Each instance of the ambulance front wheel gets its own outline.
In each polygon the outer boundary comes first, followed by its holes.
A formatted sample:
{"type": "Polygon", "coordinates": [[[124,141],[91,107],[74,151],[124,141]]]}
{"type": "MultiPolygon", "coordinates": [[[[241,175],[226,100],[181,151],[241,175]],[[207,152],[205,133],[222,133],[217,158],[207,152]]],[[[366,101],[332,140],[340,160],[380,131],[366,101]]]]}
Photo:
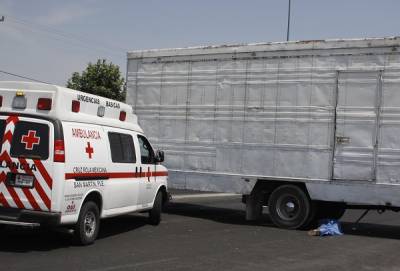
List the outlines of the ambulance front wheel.
{"type": "Polygon", "coordinates": [[[74,232],[76,240],[79,244],[83,245],[87,245],[91,244],[96,240],[99,230],[100,223],[99,214],[99,209],[96,203],[92,202],[93,201],[85,202],[81,209],[78,221],[75,227],[75,231],[74,232]]]}
{"type": "Polygon", "coordinates": [[[159,224],[161,220],[162,206],[162,193],[163,192],[159,191],[156,196],[153,207],[149,212],[149,224],[153,225],[157,225],[159,224]]]}

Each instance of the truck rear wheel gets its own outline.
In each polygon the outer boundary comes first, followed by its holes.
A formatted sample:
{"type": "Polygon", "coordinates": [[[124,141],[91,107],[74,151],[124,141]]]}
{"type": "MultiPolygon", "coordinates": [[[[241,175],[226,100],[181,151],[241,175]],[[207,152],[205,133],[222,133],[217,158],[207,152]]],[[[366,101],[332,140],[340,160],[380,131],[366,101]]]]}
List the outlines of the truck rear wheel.
{"type": "Polygon", "coordinates": [[[85,202],[81,209],[78,221],[75,227],[75,231],[74,232],[76,241],[82,245],[88,245],[93,243],[96,239],[98,235],[100,223],[99,214],[99,209],[97,205],[91,201],[87,201],[89,202],[85,202]]]}
{"type": "Polygon", "coordinates": [[[149,224],[153,225],[157,225],[159,224],[161,220],[162,206],[162,193],[163,192],[159,191],[156,196],[154,202],[153,208],[149,211],[149,224]]]}
{"type": "Polygon", "coordinates": [[[310,220],[313,215],[313,207],[310,200],[308,196],[302,189],[297,186],[293,185],[284,185],[280,186],[273,191],[270,197],[268,202],[269,212],[272,222],[277,226],[281,228],[292,229],[298,229],[303,228],[307,226],[310,220]]]}

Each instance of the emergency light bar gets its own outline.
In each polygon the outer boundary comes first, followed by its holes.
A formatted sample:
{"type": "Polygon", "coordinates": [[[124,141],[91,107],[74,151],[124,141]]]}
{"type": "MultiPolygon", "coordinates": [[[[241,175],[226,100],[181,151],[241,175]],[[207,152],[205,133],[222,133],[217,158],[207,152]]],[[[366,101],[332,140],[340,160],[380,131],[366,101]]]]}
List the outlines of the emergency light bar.
{"type": "Polygon", "coordinates": [[[37,108],[39,110],[51,110],[52,104],[52,99],[48,98],[40,98],[38,99],[37,108]]]}
{"type": "Polygon", "coordinates": [[[121,121],[125,121],[126,117],[126,112],[124,111],[120,111],[119,121],[120,120],[121,121]]]}
{"type": "Polygon", "coordinates": [[[98,108],[97,115],[100,117],[104,117],[105,113],[105,107],[103,106],[99,106],[98,108]]]}
{"type": "Polygon", "coordinates": [[[72,100],[72,112],[78,113],[80,110],[80,102],[76,100],[72,100]]]}
{"type": "Polygon", "coordinates": [[[132,106],[125,103],[96,95],[90,94],[53,85],[28,82],[0,82],[0,111],[23,113],[35,116],[44,116],[63,121],[81,121],[87,123],[99,123],[102,125],[120,125],[124,122],[124,127],[128,127],[129,129],[141,131],[138,121],[132,106]]]}
{"type": "Polygon", "coordinates": [[[27,105],[27,102],[26,97],[25,97],[23,92],[19,91],[18,91],[13,99],[12,103],[12,107],[18,109],[25,109],[27,105]]]}

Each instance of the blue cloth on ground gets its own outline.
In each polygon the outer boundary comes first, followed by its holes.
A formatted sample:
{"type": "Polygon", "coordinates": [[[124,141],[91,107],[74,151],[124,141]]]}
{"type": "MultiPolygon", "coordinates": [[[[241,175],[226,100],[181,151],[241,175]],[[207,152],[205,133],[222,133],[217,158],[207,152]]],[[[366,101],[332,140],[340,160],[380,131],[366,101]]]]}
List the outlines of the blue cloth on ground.
{"type": "Polygon", "coordinates": [[[338,220],[332,219],[324,219],[319,221],[320,226],[319,226],[318,230],[319,230],[321,236],[328,236],[343,235],[343,233],[340,226],[340,222],[338,220]]]}

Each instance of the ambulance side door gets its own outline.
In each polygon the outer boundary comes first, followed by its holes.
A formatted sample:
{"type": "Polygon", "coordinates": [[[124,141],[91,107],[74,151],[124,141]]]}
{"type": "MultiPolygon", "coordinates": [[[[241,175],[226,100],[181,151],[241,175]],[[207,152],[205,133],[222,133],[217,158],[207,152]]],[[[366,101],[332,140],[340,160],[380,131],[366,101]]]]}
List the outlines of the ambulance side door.
{"type": "Polygon", "coordinates": [[[110,149],[109,154],[105,153],[104,156],[111,156],[111,163],[108,169],[109,178],[107,181],[107,187],[105,205],[106,209],[111,209],[132,206],[136,206],[137,204],[139,192],[139,184],[135,174],[135,171],[137,167],[137,161],[133,135],[131,132],[125,130],[114,128],[105,128],[110,149]]]}
{"type": "Polygon", "coordinates": [[[82,204],[83,198],[89,191],[97,190],[104,196],[107,180],[104,175],[108,170],[109,158],[104,154],[108,153],[107,136],[102,127],[97,125],[72,122],[63,122],[63,128],[65,148],[65,165],[66,179],[64,187],[64,209],[65,213],[70,215],[75,214],[79,211],[78,207],[82,204]]]}
{"type": "Polygon", "coordinates": [[[136,138],[137,142],[138,150],[137,149],[138,161],[140,164],[139,171],[141,171],[140,180],[140,187],[139,202],[144,208],[150,206],[149,204],[153,202],[155,195],[157,187],[156,180],[154,175],[155,167],[155,155],[153,150],[148,140],[142,135],[138,134],[136,138]]]}

